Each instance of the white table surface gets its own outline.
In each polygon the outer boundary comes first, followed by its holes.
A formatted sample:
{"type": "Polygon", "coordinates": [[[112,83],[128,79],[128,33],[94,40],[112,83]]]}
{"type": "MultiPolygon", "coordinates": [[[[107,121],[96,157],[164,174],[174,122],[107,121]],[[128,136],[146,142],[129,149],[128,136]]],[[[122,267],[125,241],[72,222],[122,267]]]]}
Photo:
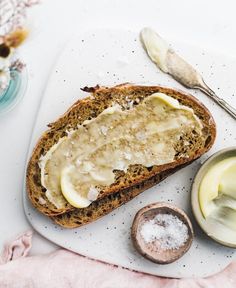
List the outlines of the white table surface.
{"type": "MultiPolygon", "coordinates": [[[[0,118],[0,208],[0,248],[6,240],[13,238],[19,233],[31,228],[23,213],[22,200],[22,187],[25,162],[32,130],[37,112],[51,68],[66,39],[72,34],[99,27],[122,28],[139,31],[143,26],[150,26],[154,28],[164,37],[174,39],[179,39],[199,46],[203,46],[236,57],[236,40],[235,35],[236,19],[235,14],[236,4],[234,0],[223,1],[219,0],[184,0],[180,1],[170,0],[67,0],[43,0],[41,4],[31,9],[28,14],[28,26],[32,32],[28,41],[20,51],[21,57],[27,64],[29,80],[27,92],[22,102],[11,112],[0,118]]],[[[33,249],[30,254],[45,253],[54,250],[58,247],[35,233],[33,249]]]]}

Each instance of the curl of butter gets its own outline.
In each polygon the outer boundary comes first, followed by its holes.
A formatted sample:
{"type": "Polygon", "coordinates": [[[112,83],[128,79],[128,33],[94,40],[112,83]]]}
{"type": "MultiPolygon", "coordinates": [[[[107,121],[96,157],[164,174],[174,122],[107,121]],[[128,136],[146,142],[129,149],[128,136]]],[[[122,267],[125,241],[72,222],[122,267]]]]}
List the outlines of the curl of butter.
{"type": "Polygon", "coordinates": [[[167,53],[169,49],[169,44],[154,31],[152,29],[148,28],[143,28],[140,33],[141,42],[142,42],[148,54],[152,61],[156,63],[161,70],[166,73],[168,73],[167,60],[167,53]]]}

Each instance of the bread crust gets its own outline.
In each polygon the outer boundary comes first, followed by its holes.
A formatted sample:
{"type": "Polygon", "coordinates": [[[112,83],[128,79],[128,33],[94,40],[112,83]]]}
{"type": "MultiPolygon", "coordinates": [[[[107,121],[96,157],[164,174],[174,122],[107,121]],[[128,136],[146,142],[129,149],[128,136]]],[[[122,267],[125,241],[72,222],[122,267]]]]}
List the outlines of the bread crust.
{"type": "Polygon", "coordinates": [[[114,202],[110,203],[111,209],[105,209],[104,215],[108,213],[119,206],[133,198],[144,190],[160,182],[164,176],[171,174],[178,170],[184,165],[188,165],[194,160],[198,158],[212,147],[216,136],[216,126],[213,118],[210,112],[201,102],[191,95],[181,91],[159,86],[139,86],[125,83],[114,87],[87,87],[82,90],[88,92],[92,92],[90,96],[76,102],[56,121],[49,124],[49,128],[39,139],[33,151],[28,163],[26,177],[26,186],[29,198],[34,206],[42,213],[52,218],[59,224],[65,227],[77,227],[93,221],[102,216],[100,212],[98,217],[91,217],[91,221],[85,220],[82,224],[74,223],[71,220],[65,223],[66,216],[70,215],[70,220],[74,214],[81,212],[91,214],[91,204],[88,208],[78,209],[73,207],[68,203],[64,208],[59,209],[49,202],[45,195],[46,189],[42,186],[40,177],[41,173],[38,163],[41,156],[45,154],[60,138],[66,135],[66,130],[74,129],[85,120],[95,117],[115,102],[124,104],[128,95],[129,100],[142,99],[154,93],[159,92],[164,93],[178,100],[182,104],[187,106],[193,109],[195,113],[202,121],[206,135],[206,141],[205,146],[198,149],[188,158],[181,158],[174,162],[159,166],[153,166],[152,169],[147,169],[130,181],[125,181],[116,185],[116,183],[106,188],[95,202],[95,206],[99,205],[99,201],[111,195],[117,195],[125,193],[130,196],[122,196],[119,205],[114,202]],[[57,216],[57,215],[68,213],[67,215],[57,216]],[[129,193],[132,188],[134,192],[129,193]],[[157,178],[157,181],[150,180],[157,178]],[[145,188],[136,188],[140,186],[145,188]],[[40,201],[41,197],[44,201],[40,201]]]}

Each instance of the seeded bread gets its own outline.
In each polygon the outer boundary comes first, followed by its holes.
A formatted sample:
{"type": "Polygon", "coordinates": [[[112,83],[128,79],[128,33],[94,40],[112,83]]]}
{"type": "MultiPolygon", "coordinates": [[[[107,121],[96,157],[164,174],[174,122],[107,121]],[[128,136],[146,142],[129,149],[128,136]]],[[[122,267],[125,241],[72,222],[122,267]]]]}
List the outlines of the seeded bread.
{"type": "Polygon", "coordinates": [[[36,145],[28,164],[26,180],[28,194],[32,203],[39,211],[55,220],[59,224],[66,227],[76,227],[91,222],[104,215],[126,202],[130,200],[144,190],[154,185],[183,166],[188,164],[199,157],[210,149],[214,142],[216,134],[215,122],[207,108],[192,96],[173,89],[156,86],[136,86],[129,84],[123,84],[110,88],[97,86],[92,88],[85,87],[83,90],[91,93],[90,96],[73,104],[70,109],[55,122],[48,124],[49,128],[41,137],[36,145]],[[119,171],[115,171],[116,179],[115,183],[100,192],[98,199],[87,208],[79,209],[74,208],[68,202],[63,208],[59,209],[49,202],[45,194],[46,190],[41,184],[41,172],[38,164],[41,156],[46,154],[49,149],[63,137],[67,135],[67,130],[76,129],[78,124],[82,124],[85,120],[93,118],[97,116],[105,109],[117,103],[124,107],[125,109],[129,109],[129,104],[131,100],[135,106],[139,103],[146,97],[157,92],[162,92],[178,100],[182,104],[192,108],[203,124],[203,134],[201,138],[196,134],[194,130],[189,134],[182,137],[175,147],[176,150],[175,161],[171,163],[159,166],[147,167],[140,165],[131,165],[126,173],[119,171]],[[191,144],[183,145],[186,140],[191,144]]]}

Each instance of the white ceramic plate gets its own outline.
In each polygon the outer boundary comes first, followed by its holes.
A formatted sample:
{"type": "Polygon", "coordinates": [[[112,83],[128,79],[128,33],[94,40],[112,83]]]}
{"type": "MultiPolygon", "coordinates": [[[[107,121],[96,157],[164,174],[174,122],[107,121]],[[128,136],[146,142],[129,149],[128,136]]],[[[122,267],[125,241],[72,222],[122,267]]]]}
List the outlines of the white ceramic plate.
{"type": "MultiPolygon", "coordinates": [[[[224,147],[235,145],[236,138],[235,121],[213,102],[205,96],[199,92],[192,91],[211,111],[216,120],[218,129],[218,137],[212,150],[194,163],[171,176],[158,185],[146,191],[125,205],[99,220],[86,226],[72,230],[64,229],[56,225],[48,218],[37,212],[28,201],[24,188],[24,206],[26,215],[34,228],[48,239],[61,246],[86,256],[139,271],[161,276],[176,277],[206,276],[216,273],[230,263],[235,254],[235,250],[221,246],[210,239],[196,225],[191,212],[190,203],[190,191],[192,180],[202,161],[214,152],[224,147]],[[186,255],[174,263],[163,266],[152,263],[142,257],[134,250],[130,238],[130,229],[135,213],[144,206],[157,201],[166,201],[184,209],[192,220],[196,236],[192,246],[186,255]]],[[[162,85],[184,89],[167,75],[162,74],[148,58],[142,48],[137,34],[129,31],[119,31],[102,30],[89,32],[81,36],[76,37],[68,43],[53,69],[40,107],[33,134],[29,154],[37,140],[46,127],[47,123],[53,121],[78,99],[88,94],[81,91],[81,87],[99,84],[106,85],[112,85],[127,82],[146,84],[162,85]]],[[[233,94],[236,89],[235,77],[236,73],[236,60],[221,55],[217,55],[188,45],[174,42],[172,46],[202,72],[207,82],[215,89],[218,94],[236,106],[236,99],[233,94]]]]}

